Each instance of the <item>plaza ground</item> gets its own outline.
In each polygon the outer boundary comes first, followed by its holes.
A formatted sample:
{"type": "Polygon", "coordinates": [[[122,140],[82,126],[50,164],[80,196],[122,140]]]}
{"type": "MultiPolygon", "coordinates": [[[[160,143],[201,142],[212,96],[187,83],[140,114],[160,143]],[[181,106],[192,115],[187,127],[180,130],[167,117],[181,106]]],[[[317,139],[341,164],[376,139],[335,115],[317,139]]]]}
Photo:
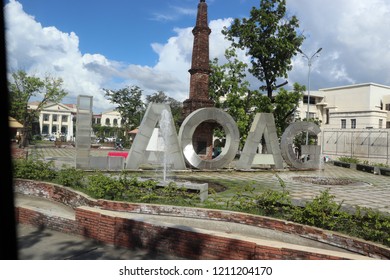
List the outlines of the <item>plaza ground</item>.
{"type": "MultiPolygon", "coordinates": [[[[286,188],[292,199],[298,202],[312,199],[323,191],[329,188],[331,194],[335,196],[335,201],[342,202],[344,206],[349,207],[358,206],[370,208],[386,213],[390,213],[390,178],[387,176],[376,175],[351,169],[334,166],[330,164],[325,164],[323,170],[315,171],[282,171],[277,173],[281,179],[285,182],[286,188]],[[335,178],[350,179],[357,182],[353,184],[343,185],[322,185],[306,183],[294,179],[298,177],[312,177],[335,178]]],[[[280,184],[275,172],[267,171],[241,172],[228,168],[220,172],[200,171],[170,173],[169,175],[189,180],[193,179],[199,181],[234,181],[238,185],[243,186],[249,184],[255,187],[259,187],[263,190],[266,189],[281,190],[280,184]]],[[[29,158],[53,160],[56,166],[60,168],[63,166],[74,166],[75,149],[73,147],[63,148],[56,148],[54,146],[33,147],[29,148],[28,152],[29,158]]],[[[106,156],[110,150],[98,149],[91,149],[91,156],[106,156]]],[[[144,173],[148,176],[163,177],[161,170],[150,170],[144,173]]],[[[219,195],[227,197],[235,195],[228,190],[219,195]]]]}
{"type": "MultiPolygon", "coordinates": [[[[329,189],[331,194],[335,196],[336,201],[343,201],[343,205],[347,207],[358,206],[372,208],[386,213],[390,213],[390,182],[389,177],[376,175],[326,164],[322,171],[283,171],[276,173],[284,182],[287,190],[294,201],[303,204],[307,200],[312,199],[322,191],[329,189]],[[357,183],[345,185],[318,185],[295,180],[296,177],[315,177],[351,179],[357,183]]],[[[25,225],[18,225],[19,259],[177,259],[177,257],[167,254],[157,254],[142,250],[130,250],[97,243],[93,240],[78,236],[66,234],[44,228],[36,228],[25,225]]],[[[175,172],[174,177],[188,180],[219,181],[233,181],[239,186],[250,184],[256,188],[282,190],[275,172],[269,171],[237,172],[230,168],[219,172],[199,171],[175,172]]],[[[28,148],[28,158],[53,160],[57,167],[72,166],[74,161],[75,149],[71,147],[63,148],[57,148],[49,146],[43,147],[36,147],[28,148]]],[[[54,204],[30,199],[25,197],[16,196],[16,205],[29,205],[33,207],[39,207],[48,209],[47,211],[61,211],[62,215],[71,215],[70,210],[54,204]]],[[[243,230],[239,228],[236,233],[251,238],[257,237],[267,239],[267,232],[250,232],[254,229],[243,230]]],[[[106,156],[109,150],[91,149],[92,156],[106,156]]],[[[191,226],[199,230],[203,227],[200,223],[196,224],[188,220],[186,225],[183,221],[175,221],[175,223],[191,226]]],[[[319,245],[302,243],[302,240],[290,240],[294,245],[315,247],[319,245]]],[[[213,230],[226,232],[226,224],[222,225],[211,225],[213,230]]],[[[219,194],[223,197],[233,196],[233,191],[227,190],[219,194]]],[[[149,171],[148,175],[153,174],[157,177],[162,176],[160,170],[149,171]]],[[[330,248],[319,248],[319,250],[337,250],[330,248]]],[[[348,252],[338,251],[337,254],[348,254],[348,252]]],[[[235,228],[230,228],[229,233],[234,233],[235,228]]],[[[280,236],[281,241],[286,237],[280,236]]]]}

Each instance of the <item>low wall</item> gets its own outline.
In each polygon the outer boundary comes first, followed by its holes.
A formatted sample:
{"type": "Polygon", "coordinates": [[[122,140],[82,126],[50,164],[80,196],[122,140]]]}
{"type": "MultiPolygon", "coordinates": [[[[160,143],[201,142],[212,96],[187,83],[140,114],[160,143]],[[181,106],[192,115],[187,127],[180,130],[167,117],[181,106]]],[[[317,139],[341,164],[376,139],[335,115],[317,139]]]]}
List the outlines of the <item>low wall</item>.
{"type": "Polygon", "coordinates": [[[390,248],[373,243],[340,234],[282,220],[236,212],[162,205],[140,204],[102,200],[94,200],[83,194],[62,186],[41,182],[17,179],[14,184],[15,192],[44,198],[62,203],[71,207],[76,211],[74,220],[44,215],[32,210],[19,207],[16,210],[16,218],[18,222],[32,224],[38,226],[43,225],[57,230],[86,236],[108,244],[130,248],[142,248],[157,251],[162,251],[182,257],[194,259],[332,259],[346,259],[336,255],[328,255],[309,250],[305,251],[297,249],[266,246],[250,240],[242,240],[220,235],[211,234],[206,231],[171,226],[155,225],[150,223],[128,219],[120,213],[136,213],[177,216],[230,222],[266,228],[288,233],[340,247],[366,256],[383,259],[390,259],[390,248]]]}
{"type": "Polygon", "coordinates": [[[370,165],[363,164],[357,163],[350,163],[339,161],[332,161],[333,165],[341,167],[353,169],[377,175],[388,176],[390,176],[390,168],[383,167],[370,165]]]}

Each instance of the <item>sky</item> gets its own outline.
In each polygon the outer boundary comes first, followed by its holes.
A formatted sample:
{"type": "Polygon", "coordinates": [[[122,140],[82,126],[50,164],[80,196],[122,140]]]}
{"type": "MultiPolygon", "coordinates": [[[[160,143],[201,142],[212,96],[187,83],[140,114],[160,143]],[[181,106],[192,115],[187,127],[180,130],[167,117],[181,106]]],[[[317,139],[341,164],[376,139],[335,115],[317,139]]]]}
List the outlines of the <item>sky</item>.
{"type": "MultiPolygon", "coordinates": [[[[77,103],[77,95],[93,95],[94,113],[110,110],[116,106],[106,100],[103,89],[115,90],[130,86],[140,86],[145,96],[161,91],[181,102],[188,98],[193,38],[191,31],[195,24],[198,0],[29,0],[4,0],[7,48],[8,72],[23,70],[31,75],[59,77],[64,80],[64,88],[69,93],[62,103],[77,103]]],[[[306,38],[301,47],[302,51],[310,58],[320,47],[322,52],[311,60],[310,85],[311,90],[371,82],[390,86],[390,0],[286,0],[288,16],[296,15],[300,23],[299,30],[306,38]]],[[[229,27],[233,19],[249,17],[252,6],[259,7],[260,0],[205,0],[208,5],[209,26],[212,31],[210,38],[210,60],[217,57],[223,62],[224,52],[229,43],[220,32],[225,27],[229,27]]],[[[292,61],[293,69],[289,72],[287,90],[296,82],[308,86],[308,60],[299,54],[292,61]]],[[[253,87],[260,87],[260,82],[250,79],[253,87]]],[[[249,61],[242,52],[240,56],[243,61],[249,61]]]]}

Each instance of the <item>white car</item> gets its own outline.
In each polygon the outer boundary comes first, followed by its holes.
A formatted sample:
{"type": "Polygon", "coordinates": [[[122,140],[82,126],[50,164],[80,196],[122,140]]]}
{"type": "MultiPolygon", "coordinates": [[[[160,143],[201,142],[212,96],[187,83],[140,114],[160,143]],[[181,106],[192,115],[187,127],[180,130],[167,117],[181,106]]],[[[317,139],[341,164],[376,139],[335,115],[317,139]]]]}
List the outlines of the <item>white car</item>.
{"type": "Polygon", "coordinates": [[[56,137],[51,135],[47,135],[47,136],[43,138],[43,140],[48,141],[55,141],[56,139],[56,137]]]}

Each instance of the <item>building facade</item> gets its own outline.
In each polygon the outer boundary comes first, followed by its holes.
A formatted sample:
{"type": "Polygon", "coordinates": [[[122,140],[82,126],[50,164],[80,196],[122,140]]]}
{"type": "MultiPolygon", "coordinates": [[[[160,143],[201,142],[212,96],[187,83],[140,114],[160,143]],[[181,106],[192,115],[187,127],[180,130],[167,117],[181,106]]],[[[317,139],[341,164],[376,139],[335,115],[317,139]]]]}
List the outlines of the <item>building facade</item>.
{"type": "Polygon", "coordinates": [[[316,118],[321,121],[321,127],[328,129],[379,129],[390,128],[390,87],[372,83],[354,85],[338,87],[321,89],[317,91],[310,92],[310,99],[306,93],[298,108],[296,116],[302,119],[306,118],[307,110],[307,104],[309,99],[309,118],[316,118]]]}
{"type": "Polygon", "coordinates": [[[110,110],[108,111],[107,111],[97,115],[93,115],[92,123],[95,124],[99,124],[103,126],[114,127],[122,128],[123,124],[121,115],[118,111],[114,110],[110,110]]]}
{"type": "MultiPolygon", "coordinates": [[[[41,111],[38,120],[39,130],[39,134],[43,136],[53,136],[56,138],[63,138],[67,141],[74,141],[77,110],[76,104],[51,103],[44,107],[41,111]]],[[[93,124],[101,124],[102,126],[117,127],[122,127],[122,119],[120,113],[114,110],[110,110],[97,115],[93,115],[93,124]]],[[[34,110],[40,105],[36,102],[29,102],[29,108],[34,110]]]]}
{"type": "Polygon", "coordinates": [[[309,112],[310,118],[318,119],[321,123],[321,127],[322,133],[320,141],[323,154],[335,159],[342,156],[353,157],[358,158],[364,161],[384,163],[390,164],[390,87],[378,84],[370,83],[322,89],[316,91],[310,92],[310,99],[306,93],[303,100],[300,104],[296,114],[297,118],[303,119],[307,117],[308,100],[309,98],[309,112]]]}
{"type": "MultiPolygon", "coordinates": [[[[46,136],[53,136],[57,138],[64,137],[68,141],[72,141],[74,138],[74,118],[76,114],[76,105],[70,104],[52,103],[45,106],[41,111],[39,117],[39,130],[41,135],[46,136]]],[[[31,102],[33,103],[29,103],[29,108],[35,110],[39,105],[35,102],[31,102]]]]}

